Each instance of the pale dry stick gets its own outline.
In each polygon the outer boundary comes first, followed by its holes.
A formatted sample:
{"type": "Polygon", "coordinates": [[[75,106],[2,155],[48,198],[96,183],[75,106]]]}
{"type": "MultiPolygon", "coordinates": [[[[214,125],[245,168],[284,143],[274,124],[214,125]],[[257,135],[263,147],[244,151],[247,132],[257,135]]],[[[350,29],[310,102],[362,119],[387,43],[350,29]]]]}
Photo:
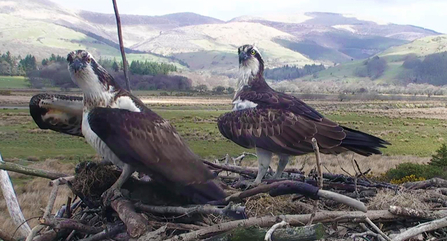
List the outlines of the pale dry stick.
{"type": "Polygon", "coordinates": [[[430,222],[420,224],[405,231],[399,234],[395,237],[394,237],[392,241],[401,241],[406,240],[412,237],[422,233],[431,231],[446,227],[447,227],[447,217],[443,217],[445,218],[438,219],[430,222]]]}
{"type": "Polygon", "coordinates": [[[13,163],[8,163],[0,161],[0,169],[19,173],[27,175],[40,177],[50,179],[52,180],[57,179],[63,177],[67,177],[68,175],[66,174],[47,171],[43,170],[35,169],[17,164],[13,163]]]}
{"type": "Polygon", "coordinates": [[[391,239],[384,233],[372,222],[370,218],[366,217],[365,216],[365,221],[379,234],[388,241],[391,241],[391,239]]]}
{"type": "MultiPolygon", "coordinates": [[[[0,170],[0,187],[2,191],[6,204],[9,213],[15,225],[19,226],[19,231],[22,236],[27,237],[31,233],[31,229],[26,221],[22,212],[19,204],[12,184],[7,171],[0,170]]],[[[0,153],[0,164],[5,164],[2,157],[0,153]]]]}
{"type": "MultiPolygon", "coordinates": [[[[321,169],[320,154],[318,144],[316,139],[314,138],[313,137],[311,141],[312,143],[313,149],[315,153],[316,158],[316,162],[318,177],[317,185],[320,190],[322,190],[323,186],[323,177],[321,169]]],[[[313,221],[313,218],[318,209],[319,200],[314,200],[314,205],[311,218],[310,219],[307,225],[311,225],[313,221]]]]}
{"type": "MultiPolygon", "coordinates": [[[[54,205],[57,195],[60,180],[58,179],[57,179],[52,182],[53,183],[53,187],[51,192],[43,217],[45,219],[49,218],[49,214],[50,215],[52,210],[53,210],[54,205]]],[[[31,231],[28,236],[27,235],[26,241],[32,241],[37,234],[38,233],[46,226],[39,224],[41,225],[36,225],[31,231]]]]}
{"type": "Polygon", "coordinates": [[[272,236],[275,230],[279,228],[281,228],[288,225],[288,223],[283,220],[279,223],[277,223],[272,226],[266,233],[264,240],[267,241],[272,241],[272,236]]]}

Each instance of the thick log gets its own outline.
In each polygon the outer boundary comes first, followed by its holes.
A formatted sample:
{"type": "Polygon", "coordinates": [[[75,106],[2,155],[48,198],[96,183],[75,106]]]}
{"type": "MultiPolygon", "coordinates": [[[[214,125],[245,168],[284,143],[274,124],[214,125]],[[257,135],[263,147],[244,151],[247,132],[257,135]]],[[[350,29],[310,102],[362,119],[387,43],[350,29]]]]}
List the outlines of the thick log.
{"type": "MultiPolygon", "coordinates": [[[[14,190],[11,181],[7,172],[3,170],[0,170],[0,187],[2,191],[10,216],[16,226],[21,236],[26,237],[31,233],[31,229],[25,219],[20,207],[14,190]]],[[[0,166],[5,164],[0,153],[0,166]]]]}
{"type": "MultiPolygon", "coordinates": [[[[325,233],[325,227],[320,223],[312,225],[301,227],[295,227],[283,229],[276,229],[272,236],[272,240],[277,241],[309,241],[318,240],[324,237],[325,233]]],[[[262,241],[268,230],[260,228],[253,227],[251,228],[238,228],[226,233],[221,234],[210,238],[206,239],[206,241],[230,241],[243,240],[262,241]]]]}
{"type": "Polygon", "coordinates": [[[403,187],[410,189],[425,189],[429,187],[431,187],[446,188],[447,186],[447,180],[446,180],[439,178],[433,178],[426,180],[422,181],[412,182],[402,184],[403,187]]]}
{"type": "Polygon", "coordinates": [[[136,212],[133,205],[129,200],[123,198],[119,198],[112,201],[111,206],[118,214],[120,218],[127,227],[127,233],[133,238],[139,237],[146,232],[148,228],[147,221],[142,215],[136,212]]]}
{"type": "Polygon", "coordinates": [[[188,215],[197,213],[204,214],[226,215],[228,216],[235,212],[243,214],[245,211],[245,207],[238,205],[230,204],[223,208],[220,208],[209,205],[198,205],[186,207],[168,206],[159,206],[147,205],[140,203],[135,203],[134,206],[137,209],[147,212],[161,214],[167,214],[188,215]]]}

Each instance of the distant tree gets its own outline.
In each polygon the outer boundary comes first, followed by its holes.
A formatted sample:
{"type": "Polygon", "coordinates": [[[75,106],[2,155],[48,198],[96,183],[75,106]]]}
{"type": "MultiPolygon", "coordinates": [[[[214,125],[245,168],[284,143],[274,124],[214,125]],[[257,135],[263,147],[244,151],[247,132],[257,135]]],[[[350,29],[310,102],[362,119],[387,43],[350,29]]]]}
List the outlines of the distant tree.
{"type": "Polygon", "coordinates": [[[19,61],[19,68],[21,68],[25,73],[31,71],[36,70],[37,68],[37,64],[36,59],[35,57],[31,55],[27,55],[25,58],[19,61]]]}
{"type": "Polygon", "coordinates": [[[369,78],[373,80],[381,77],[386,69],[387,67],[387,61],[382,58],[377,57],[379,56],[374,56],[369,62],[368,60],[367,69],[369,78]]]}
{"type": "Polygon", "coordinates": [[[227,93],[229,94],[233,94],[235,91],[235,89],[231,87],[228,87],[226,90],[227,93]]]}
{"type": "Polygon", "coordinates": [[[225,87],[221,86],[217,86],[213,88],[213,92],[218,93],[216,94],[221,94],[225,91],[225,87]]]}
{"type": "Polygon", "coordinates": [[[116,72],[118,72],[120,68],[119,67],[119,66],[115,60],[112,65],[113,70],[116,72]]]}
{"type": "Polygon", "coordinates": [[[311,65],[306,65],[302,68],[296,67],[298,66],[292,66],[286,65],[282,67],[271,69],[266,69],[264,73],[266,78],[268,79],[279,80],[294,79],[299,78],[303,76],[310,75],[314,74],[325,69],[325,68],[322,64],[318,65],[313,64],[311,65]]]}
{"type": "Polygon", "coordinates": [[[206,85],[199,85],[195,87],[195,90],[199,92],[204,92],[208,91],[208,86],[206,85]]]}
{"type": "Polygon", "coordinates": [[[414,55],[410,55],[406,57],[404,62],[403,62],[402,66],[407,69],[416,69],[421,65],[422,61],[414,55]]]}

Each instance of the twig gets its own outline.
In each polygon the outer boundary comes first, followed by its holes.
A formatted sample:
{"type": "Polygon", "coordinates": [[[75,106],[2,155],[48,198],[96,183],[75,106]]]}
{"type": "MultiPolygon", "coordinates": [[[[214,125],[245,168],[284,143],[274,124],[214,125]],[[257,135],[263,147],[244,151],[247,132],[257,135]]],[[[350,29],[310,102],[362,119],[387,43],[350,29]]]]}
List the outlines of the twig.
{"type": "MultiPolygon", "coordinates": [[[[26,221],[22,212],[19,204],[11,181],[7,172],[3,170],[0,170],[0,189],[2,190],[3,196],[5,200],[8,211],[14,223],[18,228],[21,235],[27,237],[31,233],[31,229],[26,221]]],[[[5,164],[0,153],[0,166],[5,164]]]]}
{"type": "Polygon", "coordinates": [[[35,176],[50,179],[52,180],[57,179],[63,177],[67,177],[68,175],[66,174],[47,171],[32,168],[12,163],[0,162],[0,169],[19,173],[27,175],[35,176]]]}
{"type": "Polygon", "coordinates": [[[265,241],[272,241],[272,236],[275,230],[277,229],[288,225],[288,223],[283,220],[279,223],[274,224],[267,232],[264,238],[265,241]]]}
{"type": "Polygon", "coordinates": [[[130,83],[128,73],[128,67],[125,53],[122,35],[121,24],[120,17],[116,0],[112,0],[113,2],[114,9],[117,25],[118,36],[121,54],[122,56],[123,65],[124,75],[126,82],[126,87],[129,92],[131,92],[130,83]]]}
{"type": "Polygon", "coordinates": [[[394,237],[392,241],[402,241],[414,236],[415,236],[421,233],[430,231],[442,228],[447,226],[447,217],[443,217],[445,218],[438,219],[430,222],[424,223],[421,224],[411,228],[399,234],[395,237],[394,237]]]}
{"type": "Polygon", "coordinates": [[[321,190],[323,187],[323,176],[321,168],[321,161],[319,149],[317,141],[315,138],[312,138],[312,145],[315,153],[316,159],[317,168],[318,176],[318,186],[321,190]]]}
{"type": "Polygon", "coordinates": [[[255,178],[257,174],[257,171],[256,171],[241,167],[232,165],[223,165],[215,163],[210,162],[205,160],[203,163],[215,169],[219,169],[236,173],[242,174],[252,178],[255,178]]]}
{"type": "MultiPolygon", "coordinates": [[[[318,144],[316,139],[314,138],[312,138],[311,143],[312,141],[312,146],[315,153],[316,159],[317,172],[318,176],[317,185],[320,190],[323,188],[323,177],[321,169],[320,154],[318,144]]],[[[315,200],[313,204],[313,208],[311,217],[307,225],[311,225],[313,220],[313,218],[318,209],[319,201],[317,200],[315,200]]]]}
{"type": "Polygon", "coordinates": [[[379,234],[388,241],[391,241],[391,239],[384,233],[372,222],[370,218],[366,217],[365,216],[365,221],[379,234]]]}
{"type": "Polygon", "coordinates": [[[167,237],[166,236],[167,225],[165,225],[154,231],[151,231],[146,233],[139,238],[138,241],[156,240],[163,240],[167,237]]]}

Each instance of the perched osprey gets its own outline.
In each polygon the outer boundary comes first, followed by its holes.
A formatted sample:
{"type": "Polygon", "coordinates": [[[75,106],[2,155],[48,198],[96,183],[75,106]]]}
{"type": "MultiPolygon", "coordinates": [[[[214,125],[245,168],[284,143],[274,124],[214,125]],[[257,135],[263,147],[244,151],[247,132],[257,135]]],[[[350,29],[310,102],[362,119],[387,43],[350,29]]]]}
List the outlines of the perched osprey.
{"type": "Polygon", "coordinates": [[[103,195],[105,201],[114,196],[131,174],[136,170],[150,175],[153,180],[179,193],[191,196],[195,203],[205,203],[209,201],[222,199],[226,196],[223,191],[214,181],[213,175],[206,167],[198,156],[192,152],[170,123],[159,116],[148,108],[136,97],[118,85],[110,74],[86,51],[78,50],[68,54],[67,58],[69,71],[72,79],[82,90],[84,94],[83,103],[82,126],[82,134],[90,145],[105,159],[110,161],[122,169],[121,177],[103,195]]]}
{"type": "Polygon", "coordinates": [[[244,45],[238,48],[240,77],[238,84],[238,88],[233,101],[234,106],[233,111],[222,115],[218,119],[218,127],[222,135],[239,145],[246,148],[256,148],[259,163],[258,173],[253,185],[259,184],[267,171],[273,154],[277,154],[279,158],[279,165],[273,178],[280,178],[283,171],[288,162],[290,156],[302,155],[313,151],[311,139],[316,137],[321,153],[336,154],[347,151],[353,151],[361,155],[368,156],[372,154],[382,154],[378,149],[390,143],[377,137],[339,125],[331,121],[297,98],[293,96],[273,90],[266,82],[263,75],[264,67],[264,62],[258,49],[251,45],[244,45]]]}
{"type": "Polygon", "coordinates": [[[31,98],[29,105],[30,113],[34,121],[35,121],[39,128],[44,129],[50,129],[59,132],[76,136],[83,136],[81,129],[83,105],[83,99],[82,97],[53,94],[37,94],[31,98]]]}

